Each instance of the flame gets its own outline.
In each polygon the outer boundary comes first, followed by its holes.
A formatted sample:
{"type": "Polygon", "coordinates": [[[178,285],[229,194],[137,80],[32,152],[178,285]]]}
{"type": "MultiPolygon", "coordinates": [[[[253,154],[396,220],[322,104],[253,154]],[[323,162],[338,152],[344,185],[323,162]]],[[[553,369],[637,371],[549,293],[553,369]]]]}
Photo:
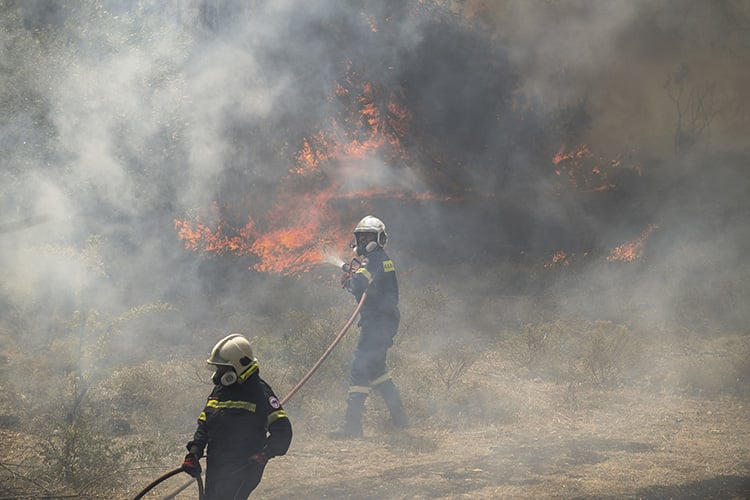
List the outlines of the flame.
{"type": "Polygon", "coordinates": [[[551,267],[557,264],[566,265],[564,266],[570,265],[570,258],[575,254],[569,254],[563,251],[556,251],[552,257],[551,261],[544,264],[544,267],[551,267]]]}
{"type": "Polygon", "coordinates": [[[563,143],[560,147],[558,151],[553,158],[553,163],[556,165],[564,161],[583,158],[587,157],[591,154],[588,146],[584,144],[580,146],[576,149],[566,152],[566,147],[563,143]]]}
{"type": "MultiPolygon", "coordinates": [[[[609,261],[634,262],[642,257],[644,245],[647,239],[655,230],[659,228],[659,225],[653,223],[641,232],[639,236],[620,245],[612,249],[606,259],[609,261]]],[[[556,251],[550,260],[544,263],[544,268],[550,268],[556,266],[569,266],[576,258],[576,254],[563,251],[556,251]]],[[[583,252],[583,257],[588,256],[588,252],[583,252]]]]}
{"type": "MultiPolygon", "coordinates": [[[[289,275],[307,272],[314,265],[325,262],[343,264],[332,249],[345,247],[351,236],[351,220],[344,221],[340,211],[333,208],[332,202],[339,200],[364,200],[376,197],[415,201],[429,199],[449,200],[453,197],[440,197],[426,191],[416,191],[398,186],[382,186],[376,175],[369,172],[368,167],[373,158],[382,158],[387,162],[408,160],[408,153],[400,140],[408,133],[412,114],[403,104],[403,96],[396,92],[389,92],[383,104],[378,97],[384,92],[367,82],[361,82],[359,74],[350,65],[346,76],[333,87],[333,96],[343,102],[342,111],[330,121],[330,125],[302,139],[294,159],[295,163],[275,193],[277,201],[265,214],[247,215],[246,223],[238,228],[217,215],[213,225],[207,224],[200,215],[174,220],[175,230],[186,249],[208,255],[226,254],[252,257],[257,261],[251,268],[257,271],[289,275]],[[341,179],[359,179],[368,187],[346,188],[341,179]]],[[[219,213],[218,205],[214,203],[211,211],[219,213]]]]}
{"type": "Polygon", "coordinates": [[[632,262],[642,257],[644,242],[654,230],[658,228],[659,224],[650,224],[638,237],[614,248],[606,259],[609,261],[615,261],[632,262]]]}
{"type": "Polygon", "coordinates": [[[332,158],[326,151],[329,147],[326,136],[322,130],[308,138],[303,139],[303,144],[296,156],[296,167],[291,169],[289,173],[305,176],[313,175],[319,171],[320,164],[328,161],[332,158]]]}
{"type": "Polygon", "coordinates": [[[324,261],[326,248],[333,247],[343,247],[349,239],[349,231],[342,227],[336,214],[330,209],[331,191],[324,191],[317,193],[305,193],[296,196],[294,201],[287,199],[275,204],[265,218],[270,222],[268,230],[258,235],[250,248],[251,252],[261,259],[253,267],[256,271],[286,274],[295,274],[308,271],[310,266],[324,261]]]}
{"type": "Polygon", "coordinates": [[[562,178],[564,174],[572,187],[579,191],[589,192],[604,191],[613,189],[617,186],[609,179],[617,168],[630,168],[636,171],[639,176],[642,172],[640,164],[627,161],[621,156],[609,161],[595,157],[589,146],[585,144],[569,149],[564,143],[552,158],[552,162],[555,167],[554,174],[562,178]]]}
{"type": "MultiPolygon", "coordinates": [[[[574,260],[578,258],[576,253],[571,253],[563,251],[556,251],[550,260],[544,263],[543,267],[548,268],[555,266],[569,266],[574,260]]],[[[589,252],[583,252],[581,255],[586,258],[589,254],[589,252]]]]}
{"type": "Polygon", "coordinates": [[[201,215],[196,215],[194,221],[176,219],[174,223],[178,238],[182,240],[185,248],[191,250],[205,253],[228,254],[242,255],[248,253],[249,249],[247,242],[253,240],[257,235],[254,222],[251,218],[242,228],[229,228],[227,224],[220,220],[214,229],[204,223],[201,215]]]}
{"type": "Polygon", "coordinates": [[[330,248],[343,248],[349,240],[349,230],[341,225],[335,214],[329,214],[327,192],[314,195],[302,195],[298,198],[296,207],[291,207],[288,199],[276,203],[265,215],[264,221],[265,231],[258,230],[256,223],[251,219],[242,227],[232,227],[222,218],[212,227],[205,223],[199,215],[192,220],[184,219],[175,220],[175,228],[186,249],[207,255],[253,256],[259,261],[251,267],[257,271],[290,275],[308,271],[311,266],[324,261],[330,253],[330,248]]]}
{"type": "Polygon", "coordinates": [[[327,154],[333,157],[350,159],[362,159],[371,157],[378,153],[387,160],[408,159],[408,153],[401,143],[401,138],[408,133],[412,115],[403,103],[403,95],[393,91],[389,93],[385,106],[379,105],[377,99],[380,89],[376,89],[371,83],[358,83],[358,75],[350,66],[345,79],[336,85],[335,96],[351,106],[344,106],[344,113],[333,121],[332,141],[328,144],[329,150],[327,154]],[[357,109],[356,113],[347,115],[345,111],[352,108],[357,109]],[[338,136],[343,140],[335,140],[338,136]],[[343,122],[344,126],[339,125],[343,122]]]}

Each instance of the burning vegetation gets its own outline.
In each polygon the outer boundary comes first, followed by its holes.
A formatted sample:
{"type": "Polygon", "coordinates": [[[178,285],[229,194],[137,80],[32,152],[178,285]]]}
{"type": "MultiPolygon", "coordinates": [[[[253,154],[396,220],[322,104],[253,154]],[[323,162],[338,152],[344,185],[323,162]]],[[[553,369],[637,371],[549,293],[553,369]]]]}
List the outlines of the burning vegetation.
{"type": "Polygon", "coordinates": [[[1,0],[0,102],[10,118],[3,140],[0,302],[0,385],[11,404],[0,416],[0,433],[11,446],[0,468],[0,489],[7,497],[118,497],[153,479],[155,469],[174,467],[205,394],[204,353],[223,331],[250,333],[264,373],[283,393],[306,372],[350,314],[351,299],[339,289],[339,274],[355,222],[370,212],[385,220],[398,269],[403,315],[391,362],[417,426],[400,435],[379,424],[383,409],[374,406],[365,434],[377,437],[342,450],[319,443],[340,411],[343,378],[357,335],[349,335],[287,408],[300,433],[287,462],[273,463],[261,494],[274,499],[347,496],[351,476],[366,498],[434,497],[537,498],[559,490],[573,497],[721,496],[726,490],[743,499],[747,490],[750,289],[746,254],[750,252],[747,93],[749,13],[742,1],[577,2],[397,0],[334,2],[61,0],[55,3],[1,0]]]}
{"type": "MultiPolygon", "coordinates": [[[[415,202],[422,200],[456,201],[462,194],[439,195],[416,183],[409,171],[411,153],[407,146],[412,118],[404,88],[364,80],[364,75],[354,69],[352,62],[347,60],[343,77],[331,83],[332,89],[328,99],[336,103],[337,115],[330,117],[325,127],[302,138],[286,176],[280,180],[273,195],[276,201],[266,212],[256,214],[252,207],[246,217],[247,222],[241,227],[230,224],[223,215],[230,207],[219,208],[219,200],[212,205],[214,224],[209,226],[200,215],[175,220],[175,229],[185,248],[206,255],[253,256],[257,261],[251,266],[255,271],[297,275],[324,261],[328,251],[342,251],[349,239],[354,209],[341,210],[342,202],[354,202],[359,210],[372,199],[388,199],[415,202]]],[[[242,219],[242,215],[235,214],[235,219],[242,219]]]]}
{"type": "MultiPolygon", "coordinates": [[[[186,248],[206,256],[240,256],[250,258],[252,270],[290,275],[302,274],[323,261],[328,251],[342,252],[348,238],[352,219],[389,201],[406,210],[418,210],[423,202],[431,202],[439,211],[463,211],[463,218],[478,227],[486,226],[477,216],[496,218],[499,231],[483,232],[483,240],[507,237],[504,226],[549,224],[533,207],[538,203],[565,205],[588,193],[618,197],[618,173],[626,169],[642,176],[641,162],[632,154],[608,160],[594,156],[589,145],[557,146],[555,154],[544,157],[554,142],[579,136],[589,124],[566,121],[564,128],[553,120],[562,118],[541,113],[521,86],[502,45],[486,36],[476,15],[456,19],[428,3],[417,2],[402,8],[402,20],[375,10],[363,14],[361,31],[334,29],[328,42],[334,44],[331,65],[341,72],[327,82],[328,92],[323,97],[329,114],[303,121],[311,126],[298,128],[291,150],[285,157],[285,172],[264,196],[274,201],[257,204],[250,192],[240,204],[215,199],[209,214],[196,213],[174,220],[176,234],[186,248]],[[423,23],[424,39],[396,65],[389,48],[405,19],[423,23]],[[517,221],[518,212],[504,213],[504,207],[522,200],[529,206],[517,221]],[[546,192],[538,187],[552,181],[556,191],[546,192]],[[465,47],[473,47],[472,58],[464,56],[465,47]],[[527,158],[518,164],[515,157],[527,158]]],[[[559,255],[572,254],[574,249],[553,249],[560,241],[528,242],[522,237],[512,243],[517,251],[540,256],[554,250],[553,264],[570,262],[559,255]]],[[[582,234],[575,250],[580,254],[611,249],[582,247],[590,238],[582,234]]],[[[242,183],[227,185],[227,199],[241,198],[242,183]]],[[[577,221],[571,219],[563,231],[580,234],[577,221]]]]}
{"type": "Polygon", "coordinates": [[[341,200],[366,200],[374,197],[383,198],[424,199],[434,197],[430,192],[419,193],[397,183],[378,181],[378,172],[369,172],[368,167],[375,162],[407,161],[408,153],[401,143],[409,127],[410,114],[391,92],[384,103],[377,101],[372,83],[356,81],[357,75],[350,71],[341,82],[337,82],[330,98],[342,101],[342,111],[327,128],[303,138],[288,176],[282,180],[275,193],[278,200],[266,213],[260,214],[260,224],[256,223],[252,215],[248,215],[248,222],[242,227],[232,227],[219,215],[213,229],[204,223],[199,215],[192,219],[176,219],[175,226],[178,237],[185,242],[185,248],[206,254],[253,255],[259,260],[252,266],[256,271],[294,274],[307,271],[311,267],[324,261],[326,252],[332,249],[342,249],[348,241],[351,222],[336,212],[335,203],[341,200]],[[355,185],[346,185],[346,179],[356,179],[355,185]]]}

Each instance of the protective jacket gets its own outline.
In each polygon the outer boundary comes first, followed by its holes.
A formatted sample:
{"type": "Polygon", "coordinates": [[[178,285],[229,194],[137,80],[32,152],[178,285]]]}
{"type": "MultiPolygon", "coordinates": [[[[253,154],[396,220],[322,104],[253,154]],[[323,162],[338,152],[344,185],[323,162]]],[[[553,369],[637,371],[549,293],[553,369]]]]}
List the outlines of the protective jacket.
{"type": "Polygon", "coordinates": [[[217,384],[209,396],[205,407],[198,419],[198,426],[192,440],[186,444],[189,452],[201,457],[206,448],[206,475],[205,496],[206,500],[222,500],[226,498],[247,498],[261,480],[265,465],[250,458],[255,454],[262,451],[268,459],[286,454],[291,442],[292,434],[291,423],[270,386],[260,378],[256,371],[243,382],[225,386],[217,384]]]}
{"type": "Polygon", "coordinates": [[[243,460],[262,450],[268,458],[284,455],[290,446],[292,435],[291,424],[272,389],[256,372],[243,383],[237,383],[227,386],[217,384],[209,396],[205,407],[198,419],[198,426],[193,438],[187,445],[188,450],[200,457],[207,445],[207,467],[216,462],[243,460]]]}
{"type": "Polygon", "coordinates": [[[399,304],[399,291],[394,264],[382,247],[378,247],[364,258],[361,266],[346,283],[347,290],[353,294],[358,302],[361,298],[362,294],[367,289],[367,298],[360,311],[359,325],[361,326],[369,322],[380,323],[398,323],[400,319],[399,304]]]}

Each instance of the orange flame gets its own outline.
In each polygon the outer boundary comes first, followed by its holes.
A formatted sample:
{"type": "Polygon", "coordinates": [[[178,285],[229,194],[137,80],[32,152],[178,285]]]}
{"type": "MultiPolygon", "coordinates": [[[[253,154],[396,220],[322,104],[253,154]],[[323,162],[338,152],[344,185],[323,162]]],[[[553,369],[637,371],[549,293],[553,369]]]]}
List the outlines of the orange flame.
{"type": "MultiPolygon", "coordinates": [[[[336,84],[333,95],[345,102],[344,111],[326,130],[321,130],[303,139],[295,158],[295,166],[289,169],[289,176],[276,191],[278,201],[257,221],[250,216],[243,227],[233,227],[220,217],[213,227],[203,222],[201,216],[175,221],[175,230],[187,249],[206,254],[224,254],[253,256],[259,261],[251,267],[258,271],[290,275],[309,271],[311,266],[330,259],[330,248],[344,248],[351,237],[351,220],[344,223],[331,205],[333,200],[387,197],[409,200],[440,199],[452,199],[392,186],[345,189],[339,179],[344,177],[362,179],[367,185],[369,158],[380,157],[389,160],[409,158],[400,140],[408,131],[412,116],[396,93],[390,93],[385,105],[378,105],[377,90],[371,83],[357,83],[357,73],[350,70],[344,80],[336,84]],[[316,182],[312,187],[308,181],[301,189],[297,181],[315,177],[316,182]]],[[[219,212],[215,204],[211,210],[219,212]]]]}
{"type": "Polygon", "coordinates": [[[179,219],[174,221],[176,231],[179,239],[183,241],[186,249],[208,253],[242,255],[248,253],[247,241],[254,239],[257,235],[254,222],[251,218],[244,227],[228,229],[227,224],[220,220],[213,229],[203,222],[198,214],[193,222],[179,219]]]}
{"type": "Polygon", "coordinates": [[[571,260],[569,259],[575,254],[569,254],[563,251],[556,251],[552,257],[551,261],[545,263],[543,267],[547,268],[551,267],[555,265],[563,265],[565,266],[570,265],[571,260]]]}
{"type": "Polygon", "coordinates": [[[290,173],[296,174],[304,176],[315,174],[319,169],[319,165],[331,159],[330,155],[325,152],[329,146],[324,133],[321,131],[308,138],[303,139],[303,143],[302,147],[296,156],[296,161],[297,167],[290,169],[290,173]],[[315,147],[316,144],[320,144],[322,147],[315,147]]]}
{"type": "Polygon", "coordinates": [[[606,259],[609,261],[615,261],[632,262],[642,257],[644,242],[654,230],[658,228],[659,224],[650,224],[638,237],[614,248],[606,259]]]}
{"type": "Polygon", "coordinates": [[[552,158],[552,162],[555,167],[555,174],[562,178],[564,172],[570,185],[579,191],[605,191],[617,187],[610,179],[612,173],[619,168],[632,168],[641,176],[641,167],[638,163],[624,162],[622,157],[607,161],[602,158],[596,158],[587,145],[583,144],[570,150],[563,144],[552,158]]]}
{"type": "Polygon", "coordinates": [[[265,221],[266,231],[259,231],[251,218],[244,227],[232,228],[224,221],[220,219],[213,228],[203,222],[201,217],[197,216],[192,220],[175,220],[175,228],[186,249],[209,255],[254,256],[260,260],[251,267],[255,270],[289,275],[307,271],[313,265],[324,261],[329,248],[343,248],[349,239],[349,231],[338,223],[338,218],[326,212],[328,193],[322,193],[316,196],[304,195],[297,199],[296,207],[290,207],[289,199],[278,203],[266,214],[265,221]]]}
{"type": "Polygon", "coordinates": [[[558,251],[553,254],[553,256],[549,261],[545,262],[543,266],[546,268],[550,268],[556,266],[567,266],[571,265],[574,261],[580,258],[585,258],[589,256],[589,252],[583,252],[578,255],[572,252],[558,251]]]}

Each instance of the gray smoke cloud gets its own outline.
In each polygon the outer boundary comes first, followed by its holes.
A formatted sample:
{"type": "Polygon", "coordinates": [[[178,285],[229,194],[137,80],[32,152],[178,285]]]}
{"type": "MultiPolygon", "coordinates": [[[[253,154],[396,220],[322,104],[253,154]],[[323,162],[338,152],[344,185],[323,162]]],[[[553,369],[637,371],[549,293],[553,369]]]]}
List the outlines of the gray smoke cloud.
{"type": "MultiPolygon", "coordinates": [[[[250,267],[253,259],[203,260],[184,250],[172,227],[175,218],[199,213],[209,224],[228,216],[241,228],[246,213],[265,214],[274,204],[303,141],[346,111],[344,102],[331,96],[350,71],[380,91],[394,90],[415,114],[408,135],[409,160],[370,157],[364,170],[334,163],[321,167],[344,186],[359,189],[393,187],[405,192],[429,189],[460,202],[373,202],[406,256],[417,256],[429,248],[444,258],[470,259],[523,254],[547,259],[555,250],[602,252],[637,235],[651,223],[661,224],[652,239],[650,259],[665,259],[688,241],[698,255],[715,255],[730,268],[739,264],[748,240],[733,218],[747,182],[736,168],[746,153],[748,120],[748,11],[743,2],[473,2],[476,18],[440,3],[295,1],[255,2],[47,2],[0,2],[3,26],[2,75],[2,217],[9,225],[36,216],[45,221],[1,236],[0,245],[6,288],[31,293],[44,288],[116,311],[140,303],[215,292],[229,297],[236,288],[226,273],[250,267]],[[563,144],[591,144],[594,164],[627,157],[642,168],[616,171],[617,190],[599,195],[561,195],[551,158],[563,144]],[[698,148],[675,151],[680,139],[698,148]],[[724,162],[724,168],[708,171],[707,162],[724,162]],[[717,233],[716,222],[732,229],[717,233]],[[716,155],[738,150],[736,157],[716,155]]],[[[683,287],[693,268],[686,259],[687,272],[672,273],[671,288],[683,287]]],[[[264,295],[261,278],[253,276],[257,296],[264,295]]],[[[609,281],[597,272],[590,279],[609,281]]]]}
{"type": "MultiPolygon", "coordinates": [[[[0,345],[0,360],[12,351],[16,370],[3,370],[2,384],[9,394],[35,394],[18,410],[47,416],[55,399],[38,396],[74,380],[70,373],[92,382],[95,370],[201,358],[214,341],[233,330],[261,336],[284,321],[312,334],[295,345],[313,360],[323,332],[353,307],[329,263],[294,277],[252,270],[260,255],[205,254],[185,248],[174,224],[177,219],[224,225],[230,237],[249,225],[259,234],[310,222],[318,238],[327,231],[346,233],[367,212],[381,217],[388,226],[390,254],[398,265],[402,296],[403,367],[415,354],[441,365],[521,338],[526,324],[569,320],[571,333],[602,319],[647,337],[665,332],[747,332],[750,273],[749,145],[750,129],[750,3],[745,1],[418,0],[0,0],[0,345]],[[384,139],[398,138],[401,149],[383,147],[361,157],[330,154],[313,174],[295,174],[305,144],[322,153],[367,142],[376,127],[384,139]],[[637,238],[648,231],[634,263],[607,259],[615,248],[637,238]],[[29,377],[25,365],[43,355],[42,377],[29,377]],[[362,110],[369,105],[385,119],[374,126],[362,110]],[[318,193],[335,191],[323,209],[315,210],[318,193]],[[409,110],[408,126],[399,130],[401,110],[409,110]]],[[[180,412],[170,430],[191,428],[196,414],[159,371],[153,382],[176,392],[152,418],[180,412]]],[[[488,422],[502,414],[503,396],[489,392],[481,398],[465,395],[460,412],[488,422]]],[[[304,367],[276,359],[267,364],[286,386],[304,367]]],[[[317,409],[298,408],[300,425],[321,425],[317,409]]],[[[454,419],[459,411],[441,398],[440,407],[423,410],[454,419]]],[[[143,369],[130,382],[141,389],[150,380],[143,369]]],[[[403,388],[421,387],[429,377],[422,372],[403,388]]],[[[502,366],[510,386],[518,382],[517,370],[502,366]]],[[[649,361],[635,360],[628,369],[646,371],[649,361]]],[[[336,257],[351,257],[348,248],[335,248],[336,257]]],[[[195,389],[197,376],[181,373],[195,389]]]]}

